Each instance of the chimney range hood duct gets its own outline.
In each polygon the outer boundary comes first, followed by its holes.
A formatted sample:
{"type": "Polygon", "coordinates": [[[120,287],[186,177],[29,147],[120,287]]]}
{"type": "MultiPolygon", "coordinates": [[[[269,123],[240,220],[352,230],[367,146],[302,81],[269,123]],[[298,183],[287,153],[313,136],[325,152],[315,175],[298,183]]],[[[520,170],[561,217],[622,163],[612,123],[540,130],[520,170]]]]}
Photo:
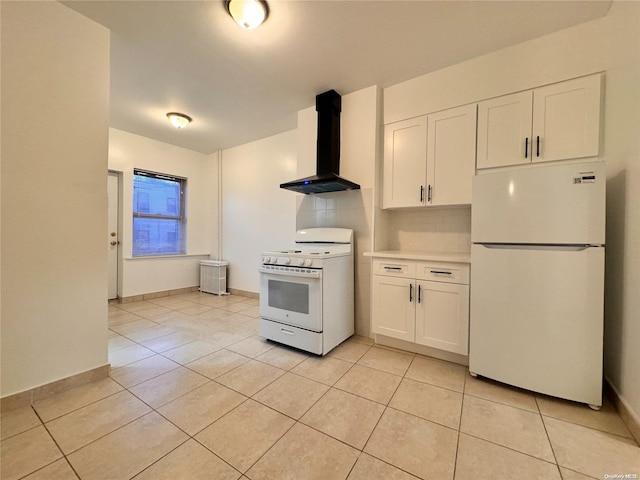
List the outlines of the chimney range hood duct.
{"type": "Polygon", "coordinates": [[[317,128],[317,161],[316,175],[281,184],[281,188],[288,189],[299,193],[308,194],[360,189],[359,185],[339,176],[340,158],[340,125],[341,97],[334,89],[316,96],[316,110],[318,115],[317,128]]]}

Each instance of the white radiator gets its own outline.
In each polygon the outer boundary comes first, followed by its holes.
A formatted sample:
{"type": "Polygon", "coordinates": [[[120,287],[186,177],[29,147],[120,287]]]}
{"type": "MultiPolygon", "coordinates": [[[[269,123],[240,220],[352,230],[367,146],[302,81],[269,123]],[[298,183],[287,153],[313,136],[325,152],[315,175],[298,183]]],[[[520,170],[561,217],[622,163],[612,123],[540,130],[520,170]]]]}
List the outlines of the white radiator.
{"type": "Polygon", "coordinates": [[[204,260],[200,262],[200,292],[211,293],[218,295],[224,295],[228,294],[227,290],[227,268],[228,262],[224,261],[204,260]]]}

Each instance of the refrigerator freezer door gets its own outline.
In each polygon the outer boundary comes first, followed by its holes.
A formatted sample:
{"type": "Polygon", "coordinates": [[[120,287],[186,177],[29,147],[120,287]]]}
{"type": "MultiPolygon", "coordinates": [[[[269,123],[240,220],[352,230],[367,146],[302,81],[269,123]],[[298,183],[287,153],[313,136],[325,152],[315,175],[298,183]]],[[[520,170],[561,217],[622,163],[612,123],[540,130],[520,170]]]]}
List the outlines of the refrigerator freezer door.
{"type": "Polygon", "coordinates": [[[605,244],[605,189],[606,179],[604,161],[577,164],[544,166],[532,168],[494,172],[478,175],[472,181],[472,243],[574,244],[605,244]]]}
{"type": "Polygon", "coordinates": [[[601,405],[603,339],[604,247],[596,247],[574,250],[523,247],[502,249],[473,244],[472,248],[469,368],[471,372],[515,386],[558,397],[594,405],[601,405]]]}

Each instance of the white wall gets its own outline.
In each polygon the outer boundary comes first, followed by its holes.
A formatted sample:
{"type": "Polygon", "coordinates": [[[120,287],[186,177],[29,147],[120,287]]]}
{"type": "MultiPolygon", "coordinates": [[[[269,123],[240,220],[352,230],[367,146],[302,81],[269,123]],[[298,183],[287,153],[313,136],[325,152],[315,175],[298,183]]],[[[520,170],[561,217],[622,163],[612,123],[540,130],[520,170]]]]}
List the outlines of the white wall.
{"type": "MultiPolygon", "coordinates": [[[[375,180],[375,162],[380,146],[378,142],[381,100],[381,92],[377,86],[371,86],[353,93],[342,96],[341,129],[340,176],[359,184],[364,189],[373,187],[375,180]]],[[[297,179],[316,174],[316,159],[317,113],[314,105],[298,112],[298,119],[296,143],[298,152],[297,165],[297,179]]]]}
{"type": "Polygon", "coordinates": [[[1,2],[2,43],[1,48],[2,149],[1,328],[2,375],[0,396],[4,397],[102,366],[107,364],[107,254],[106,250],[108,121],[109,117],[109,31],[57,2],[1,2]]]}
{"type": "MultiPolygon", "coordinates": [[[[119,287],[119,296],[123,298],[149,293],[199,286],[199,261],[216,255],[217,223],[217,157],[200,153],[112,128],[109,134],[109,169],[121,172],[121,226],[120,238],[122,247],[121,280],[119,287]],[[132,258],[133,219],[132,214],[133,188],[133,168],[138,168],[187,178],[186,214],[187,218],[186,244],[187,250],[186,255],[180,256],[141,258],[132,258]]],[[[173,128],[168,121],[167,128],[173,128]]]]}
{"type": "Polygon", "coordinates": [[[602,48],[608,33],[603,19],[586,23],[466,61],[384,89],[384,124],[490,98],[604,70],[607,52],[602,48]]]}
{"type": "Polygon", "coordinates": [[[602,156],[607,162],[607,238],[605,298],[605,374],[640,421],[640,323],[637,318],[640,306],[640,181],[640,2],[614,2],[607,17],[586,23],[474,59],[385,89],[384,109],[385,123],[541,85],[600,71],[606,71],[605,85],[604,128],[602,156]]]}
{"type": "MultiPolygon", "coordinates": [[[[357,334],[370,336],[370,289],[371,259],[361,254],[373,250],[373,217],[375,169],[380,149],[381,93],[377,86],[373,86],[342,96],[340,176],[359,184],[362,189],[343,192],[333,192],[311,195],[297,195],[296,228],[321,227],[350,228],[354,230],[355,294],[355,329],[357,334]]],[[[316,162],[317,114],[313,106],[298,112],[297,144],[298,148],[298,178],[315,174],[316,162]]]]}
{"type": "Polygon", "coordinates": [[[607,229],[605,301],[605,373],[636,416],[636,421],[640,422],[640,216],[640,2],[615,2],[609,16],[605,18],[606,38],[603,47],[606,53],[606,70],[604,157],[607,162],[607,229]]]}
{"type": "Polygon", "coordinates": [[[228,273],[228,287],[235,289],[258,293],[259,289],[259,279],[257,270],[261,252],[265,250],[286,248],[293,243],[295,231],[295,205],[296,193],[278,188],[279,184],[296,179],[296,131],[294,130],[222,151],[222,188],[223,198],[221,226],[223,234],[222,239],[222,258],[229,262],[228,273]]]}

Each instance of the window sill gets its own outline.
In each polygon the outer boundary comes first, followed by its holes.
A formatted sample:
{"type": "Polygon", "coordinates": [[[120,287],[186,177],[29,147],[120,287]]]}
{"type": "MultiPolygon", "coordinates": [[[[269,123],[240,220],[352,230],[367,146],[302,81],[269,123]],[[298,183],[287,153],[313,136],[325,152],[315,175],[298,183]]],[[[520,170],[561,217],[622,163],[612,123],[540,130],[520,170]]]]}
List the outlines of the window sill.
{"type": "Polygon", "coordinates": [[[179,254],[157,255],[134,256],[128,257],[124,257],[124,260],[130,261],[131,260],[135,261],[138,260],[157,259],[174,258],[172,259],[179,258],[202,257],[208,257],[211,255],[208,253],[202,253],[200,254],[179,254]]]}

